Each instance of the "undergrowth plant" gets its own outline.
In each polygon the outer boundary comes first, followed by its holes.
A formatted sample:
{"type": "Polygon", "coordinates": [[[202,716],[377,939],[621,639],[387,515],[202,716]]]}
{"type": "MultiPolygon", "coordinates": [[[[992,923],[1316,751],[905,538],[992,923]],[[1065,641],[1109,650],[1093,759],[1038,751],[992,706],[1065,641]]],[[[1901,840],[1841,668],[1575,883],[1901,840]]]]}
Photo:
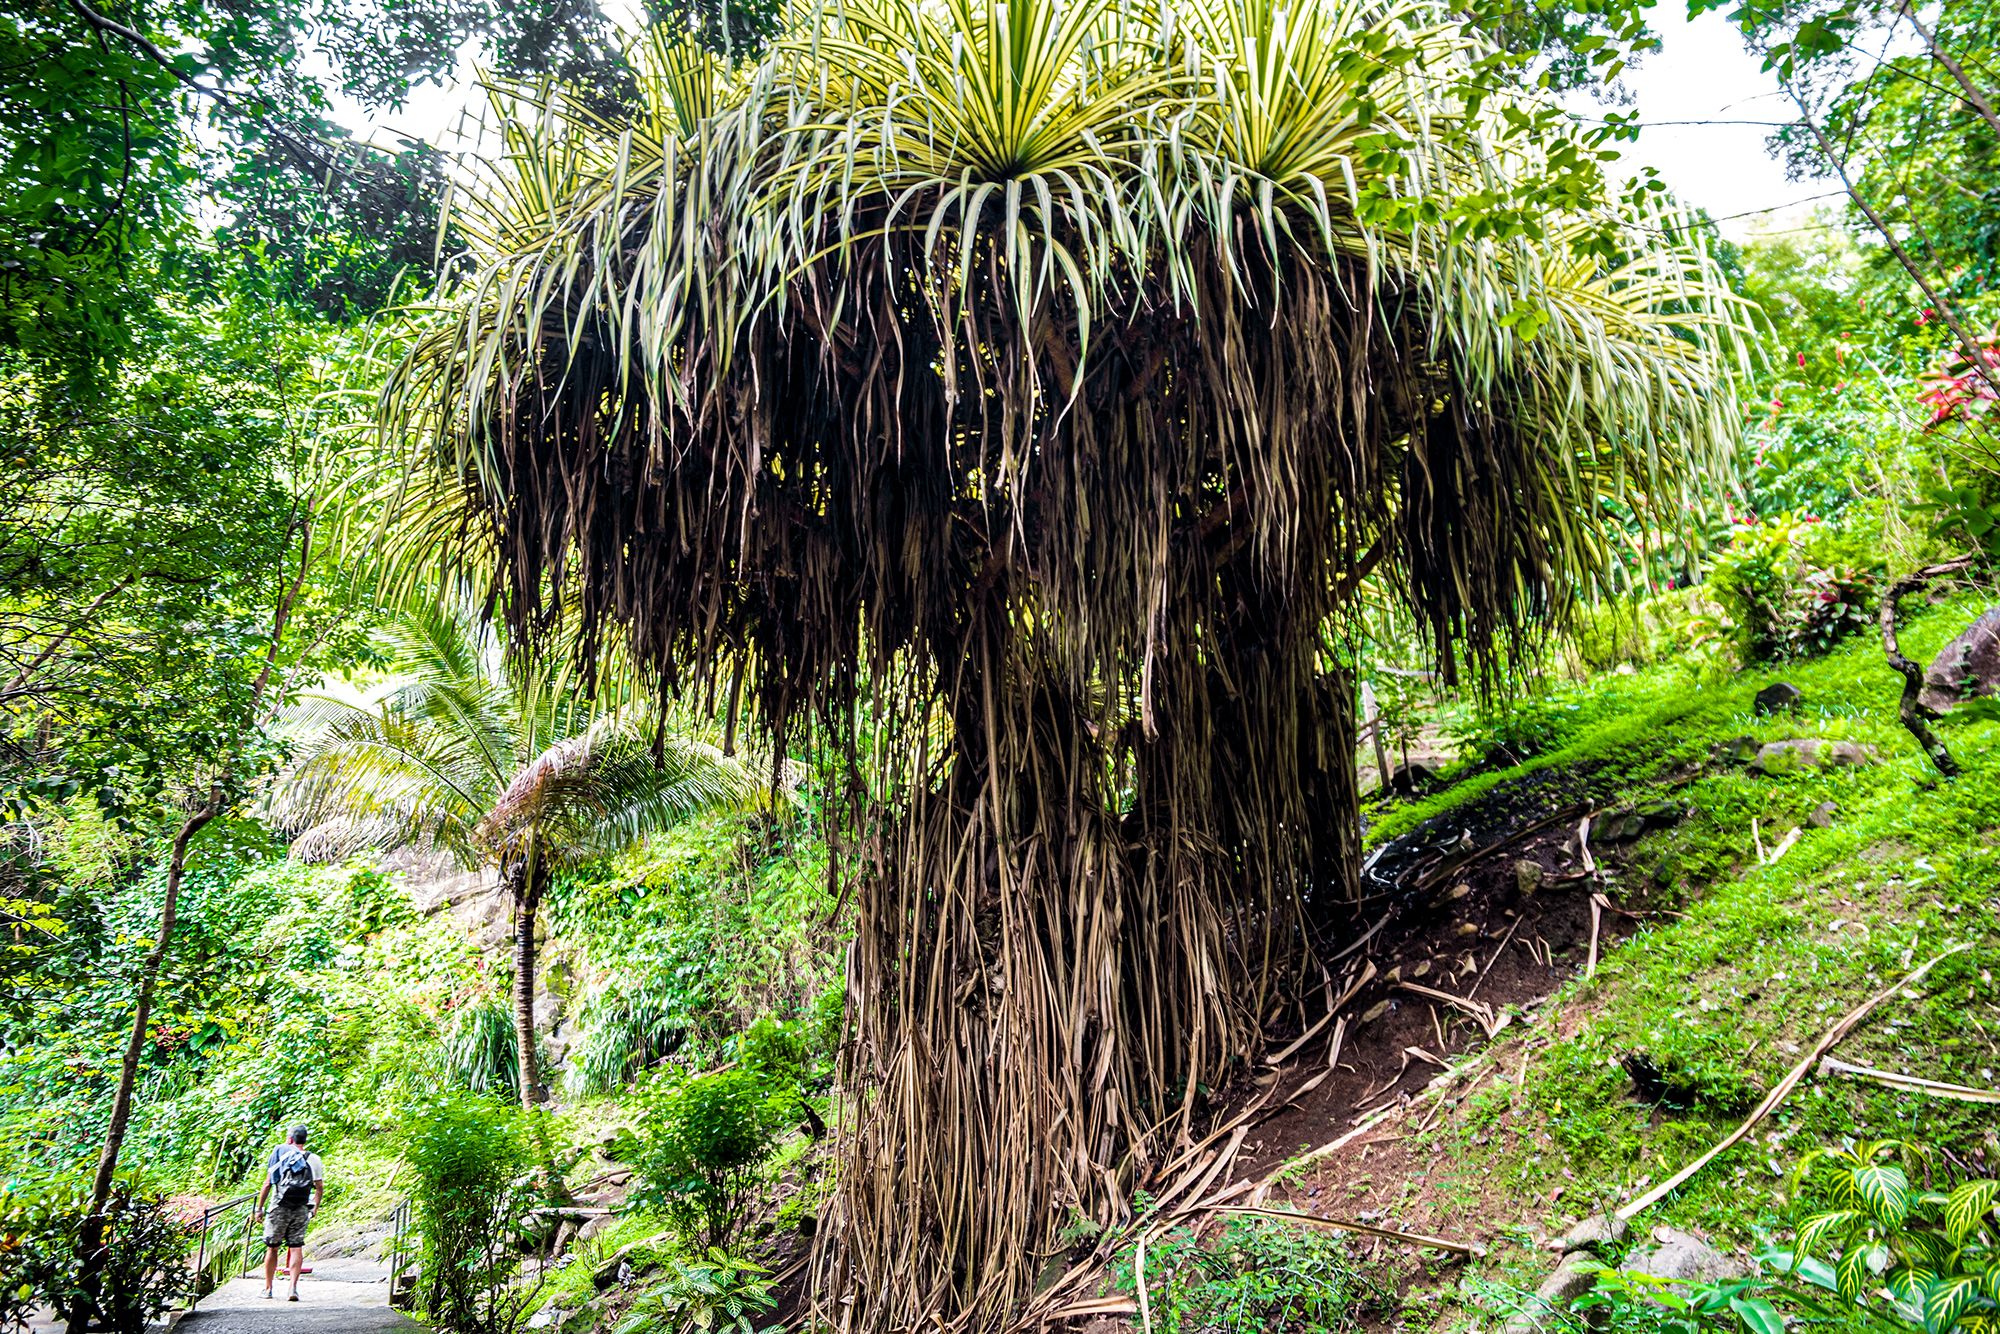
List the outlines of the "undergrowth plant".
{"type": "Polygon", "coordinates": [[[473,1093],[512,1097],[518,1092],[519,1060],[512,1012],[501,999],[488,995],[471,1001],[455,1011],[445,1037],[446,1064],[459,1087],[473,1093]]]}
{"type": "Polygon", "coordinates": [[[1872,619],[1876,580],[1871,573],[1839,558],[1847,553],[1828,551],[1816,524],[1787,516],[1739,524],[1729,545],[1715,561],[1708,578],[1709,591],[1722,608],[1741,662],[1787,661],[1822,654],[1872,619]]]}
{"type": "Polygon", "coordinates": [[[492,1098],[456,1093],[416,1106],[405,1120],[403,1157],[410,1168],[410,1192],[419,1239],[418,1304],[435,1322],[460,1334],[509,1334],[525,1310],[525,1298],[508,1287],[517,1264],[511,1244],[533,1199],[524,1182],[534,1156],[523,1113],[492,1098]]]}
{"type": "Polygon", "coordinates": [[[27,1328],[38,1306],[67,1321],[76,1312],[92,1313],[88,1327],[118,1334],[143,1334],[151,1322],[190,1294],[193,1282],[188,1253],[191,1234],[188,1223],[162,1195],[122,1184],[108,1203],[105,1249],[93,1290],[85,1291],[79,1247],[82,1222],[88,1210],[88,1183],[81,1180],[37,1183],[13,1182],[0,1188],[0,1329],[27,1328]]]}
{"type": "MultiPolygon", "coordinates": [[[[1147,1247],[1145,1259],[1145,1298],[1152,1328],[1160,1334],[1251,1334],[1255,1331],[1285,1331],[1289,1334],[1333,1334],[1358,1328],[1363,1314],[1385,1304],[1387,1296],[1352,1259],[1342,1238],[1310,1228],[1264,1219],[1236,1219],[1213,1242],[1203,1245],[1189,1229],[1174,1230],[1147,1247]]],[[[1136,1250],[1127,1250],[1118,1258],[1113,1279],[1119,1290],[1136,1292],[1139,1282],[1136,1250]]]]}
{"type": "Polygon", "coordinates": [[[640,1180],[629,1201],[634,1207],[663,1211],[685,1238],[713,1247],[726,1247],[738,1229],[789,1112],[796,1106],[796,1083],[776,1086],[763,1070],[734,1067],[679,1080],[670,1075],[654,1081],[641,1098],[643,1127],[622,1132],[609,1151],[614,1158],[635,1165],[640,1180]]]}
{"type": "Polygon", "coordinates": [[[640,1298],[616,1328],[617,1334],[682,1334],[696,1330],[704,1334],[758,1334],[759,1329],[776,1329],[756,1323],[775,1308],[774,1284],[764,1267],[731,1255],[719,1247],[710,1247],[701,1257],[670,1262],[665,1279],[640,1298]]]}
{"type": "Polygon", "coordinates": [[[1912,1171],[1931,1168],[1932,1151],[1925,1147],[1891,1139],[1820,1149],[1803,1157],[1794,1174],[1798,1183],[1817,1186],[1834,1208],[1814,1213],[1800,1221],[1788,1265],[1800,1277],[1833,1290],[1849,1303],[1876,1304],[1896,1320],[1931,1334],[1947,1334],[1955,1328],[1984,1332],[2000,1324],[2000,1253],[1995,1208],[2000,1199],[2000,1180],[1974,1177],[1946,1191],[1919,1188],[1912,1180],[1912,1171]]]}

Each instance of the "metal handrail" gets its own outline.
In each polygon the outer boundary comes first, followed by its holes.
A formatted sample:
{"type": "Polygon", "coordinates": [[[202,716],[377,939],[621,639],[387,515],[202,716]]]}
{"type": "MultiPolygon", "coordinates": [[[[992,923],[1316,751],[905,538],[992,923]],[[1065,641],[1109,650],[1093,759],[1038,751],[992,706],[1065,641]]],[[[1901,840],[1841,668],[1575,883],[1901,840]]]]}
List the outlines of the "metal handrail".
{"type": "MultiPolygon", "coordinates": [[[[197,1288],[206,1269],[209,1237],[217,1220],[225,1215],[250,1203],[256,1198],[254,1194],[246,1193],[203,1210],[199,1223],[200,1233],[195,1271],[197,1288]]],[[[246,1211],[244,1217],[244,1234],[243,1249],[247,1255],[249,1229],[251,1225],[251,1211],[246,1211]]],[[[190,1297],[189,1311],[197,1308],[201,1295],[198,1290],[190,1297]]]]}
{"type": "Polygon", "coordinates": [[[396,1305],[397,1287],[406,1267],[407,1259],[414,1251],[409,1239],[413,1200],[406,1196],[391,1213],[390,1220],[390,1233],[385,1243],[384,1258],[389,1270],[389,1301],[392,1306],[396,1305]]]}

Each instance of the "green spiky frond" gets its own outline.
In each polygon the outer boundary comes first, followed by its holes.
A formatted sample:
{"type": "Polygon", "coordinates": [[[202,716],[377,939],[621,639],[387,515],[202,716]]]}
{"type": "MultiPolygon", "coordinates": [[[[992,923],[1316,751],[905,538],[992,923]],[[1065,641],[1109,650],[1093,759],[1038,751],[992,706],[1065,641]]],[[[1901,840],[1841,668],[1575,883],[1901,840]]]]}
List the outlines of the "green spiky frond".
{"type": "Polygon", "coordinates": [[[306,697],[287,721],[302,751],[272,797],[273,817],[295,835],[294,855],[325,861],[369,849],[416,847],[443,850],[467,869],[495,866],[524,857],[529,843],[548,866],[606,855],[705,811],[748,808],[765,794],[754,771],[682,721],[667,722],[650,703],[583,698],[572,674],[506,655],[471,605],[426,602],[392,616],[382,635],[399,679],[377,699],[360,704],[321,694],[306,697]]]}
{"type": "Polygon", "coordinates": [[[1351,688],[1327,651],[1370,575],[1403,604],[1445,666],[1493,670],[1607,570],[1604,498],[1671,518],[1734,445],[1737,309],[1684,218],[1591,197],[1587,155],[1521,130],[1542,123],[1529,103],[1478,87],[1482,47],[1436,5],[1388,0],[833,0],[808,7],[757,63],[728,70],[659,38],[634,123],[608,126],[555,89],[501,89],[510,152],[466,192],[471,274],[420,321],[381,411],[389,435],[415,444],[484,545],[517,635],[618,642],[668,690],[727,681],[773,739],[814,727],[849,750],[864,841],[848,870],[859,915],[846,1165],[821,1241],[819,1281],[852,1328],[991,1327],[1017,1308],[1067,1211],[1115,1226],[1169,1144],[1201,1116],[1196,1093],[1256,1050],[1259,1024],[1351,892],[1356,842],[1351,688]]]}

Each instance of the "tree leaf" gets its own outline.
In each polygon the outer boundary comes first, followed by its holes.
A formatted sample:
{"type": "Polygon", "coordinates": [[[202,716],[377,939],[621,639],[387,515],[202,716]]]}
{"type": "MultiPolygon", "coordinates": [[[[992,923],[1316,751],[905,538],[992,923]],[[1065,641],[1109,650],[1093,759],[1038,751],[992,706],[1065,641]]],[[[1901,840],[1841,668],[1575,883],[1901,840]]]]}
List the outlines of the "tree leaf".
{"type": "Polygon", "coordinates": [[[1785,1334],[1785,1321],[1768,1300],[1761,1298],[1748,1298],[1738,1297],[1730,1300],[1730,1308],[1738,1317],[1749,1334],[1785,1334]]]}

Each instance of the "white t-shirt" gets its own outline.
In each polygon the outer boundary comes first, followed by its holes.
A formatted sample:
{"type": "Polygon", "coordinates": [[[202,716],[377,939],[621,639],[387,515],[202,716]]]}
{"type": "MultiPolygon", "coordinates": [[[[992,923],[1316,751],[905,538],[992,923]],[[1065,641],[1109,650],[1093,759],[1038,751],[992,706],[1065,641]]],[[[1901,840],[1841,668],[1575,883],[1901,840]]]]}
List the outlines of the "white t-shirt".
{"type": "MultiPolygon", "coordinates": [[[[277,1167],[282,1156],[291,1145],[281,1144],[272,1150],[267,1162],[266,1179],[267,1183],[275,1187],[277,1183],[276,1177],[277,1167]]],[[[313,1182],[317,1184],[322,1183],[324,1172],[322,1160],[316,1154],[306,1151],[304,1155],[310,1169],[313,1182]]]]}

